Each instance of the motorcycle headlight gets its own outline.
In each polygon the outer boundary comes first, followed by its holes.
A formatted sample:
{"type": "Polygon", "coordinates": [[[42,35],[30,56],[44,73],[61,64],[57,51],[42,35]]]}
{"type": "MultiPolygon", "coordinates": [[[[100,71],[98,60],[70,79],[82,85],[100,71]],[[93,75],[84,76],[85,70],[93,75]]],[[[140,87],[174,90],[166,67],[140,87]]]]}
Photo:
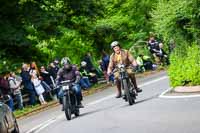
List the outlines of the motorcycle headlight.
{"type": "Polygon", "coordinates": [[[69,86],[64,86],[62,87],[63,91],[68,90],[69,90],[69,86]]]}

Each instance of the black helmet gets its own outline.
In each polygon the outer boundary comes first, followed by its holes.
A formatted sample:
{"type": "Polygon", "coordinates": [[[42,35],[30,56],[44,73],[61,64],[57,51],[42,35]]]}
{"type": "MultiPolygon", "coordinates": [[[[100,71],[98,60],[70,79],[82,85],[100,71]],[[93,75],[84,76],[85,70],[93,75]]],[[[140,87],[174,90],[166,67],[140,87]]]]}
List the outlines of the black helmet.
{"type": "Polygon", "coordinates": [[[113,41],[111,44],[111,49],[112,49],[116,46],[120,46],[118,41],[113,41]]]}

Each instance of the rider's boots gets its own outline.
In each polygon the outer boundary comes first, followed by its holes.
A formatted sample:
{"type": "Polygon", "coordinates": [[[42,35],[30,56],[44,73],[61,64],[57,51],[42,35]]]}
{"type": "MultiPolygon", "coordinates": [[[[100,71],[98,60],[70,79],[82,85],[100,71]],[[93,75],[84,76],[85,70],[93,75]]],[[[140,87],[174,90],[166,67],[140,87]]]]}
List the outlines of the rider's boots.
{"type": "Polygon", "coordinates": [[[82,104],[81,100],[78,100],[78,104],[77,102],[78,106],[77,104],[78,108],[84,108],[83,104],[82,104]]]}
{"type": "Polygon", "coordinates": [[[131,80],[133,84],[135,89],[136,89],[137,93],[143,92],[142,91],[142,89],[138,88],[137,85],[135,75],[133,75],[132,77],[131,75],[131,80]]]}
{"type": "Polygon", "coordinates": [[[80,102],[80,104],[78,104],[79,109],[80,108],[84,108],[83,104],[80,102]]]}
{"type": "Polygon", "coordinates": [[[137,87],[136,90],[138,93],[142,92],[142,89],[141,89],[137,87]]]}

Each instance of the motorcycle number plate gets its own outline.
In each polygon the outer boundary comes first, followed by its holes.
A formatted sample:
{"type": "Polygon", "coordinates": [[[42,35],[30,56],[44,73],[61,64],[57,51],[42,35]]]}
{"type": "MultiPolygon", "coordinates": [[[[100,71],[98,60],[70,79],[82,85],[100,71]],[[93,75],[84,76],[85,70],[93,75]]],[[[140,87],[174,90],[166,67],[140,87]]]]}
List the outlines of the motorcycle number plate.
{"type": "Polygon", "coordinates": [[[62,89],[65,90],[69,90],[69,86],[63,86],[62,89]]]}

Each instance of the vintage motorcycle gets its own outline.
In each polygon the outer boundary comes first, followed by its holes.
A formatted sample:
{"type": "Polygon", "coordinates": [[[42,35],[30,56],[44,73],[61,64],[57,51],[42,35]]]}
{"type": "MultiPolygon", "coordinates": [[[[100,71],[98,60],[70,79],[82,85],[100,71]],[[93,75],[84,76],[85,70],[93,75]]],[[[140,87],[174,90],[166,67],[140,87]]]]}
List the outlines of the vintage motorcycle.
{"type": "Polygon", "coordinates": [[[126,68],[124,64],[120,64],[118,65],[117,66],[117,71],[119,71],[120,76],[119,76],[121,84],[121,87],[124,92],[123,100],[124,98],[126,102],[127,100],[129,103],[129,105],[133,105],[135,102],[136,96],[138,95],[135,89],[131,80],[128,75],[127,70],[126,72],[126,68]]]}
{"type": "Polygon", "coordinates": [[[73,89],[72,89],[74,84],[69,80],[65,80],[67,81],[61,81],[60,84],[62,90],[64,95],[63,96],[63,107],[67,120],[71,120],[72,116],[73,113],[77,118],[80,114],[80,111],[78,106],[77,99],[76,95],[73,89]]]}

